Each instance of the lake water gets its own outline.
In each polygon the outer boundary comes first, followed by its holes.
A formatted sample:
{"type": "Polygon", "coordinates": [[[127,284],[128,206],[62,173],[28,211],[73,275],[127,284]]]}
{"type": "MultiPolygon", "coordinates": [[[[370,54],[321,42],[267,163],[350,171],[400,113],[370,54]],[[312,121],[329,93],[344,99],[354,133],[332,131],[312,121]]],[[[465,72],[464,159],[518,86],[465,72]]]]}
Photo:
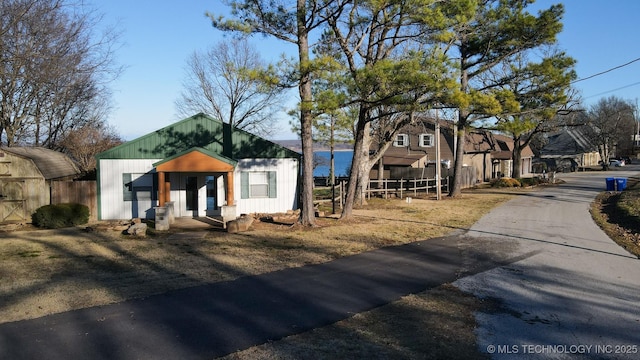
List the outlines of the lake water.
{"type": "MultiPolygon", "coordinates": [[[[353,151],[334,151],[335,165],[335,172],[336,176],[347,176],[349,171],[353,155],[353,151]]],[[[317,151],[313,153],[326,159],[326,165],[319,166],[315,168],[313,173],[314,177],[324,177],[329,176],[330,168],[330,151],[317,151]]]]}

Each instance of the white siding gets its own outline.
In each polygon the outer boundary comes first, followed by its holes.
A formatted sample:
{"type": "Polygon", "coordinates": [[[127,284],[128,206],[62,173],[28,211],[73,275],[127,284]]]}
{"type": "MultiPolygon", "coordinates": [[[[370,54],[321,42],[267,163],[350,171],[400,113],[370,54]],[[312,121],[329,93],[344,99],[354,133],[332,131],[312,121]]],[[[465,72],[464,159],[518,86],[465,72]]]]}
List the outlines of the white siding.
{"type": "Polygon", "coordinates": [[[296,159],[287,158],[285,159],[245,159],[239,161],[234,173],[234,191],[237,207],[237,214],[260,213],[272,213],[283,212],[298,208],[297,200],[298,162],[296,159]],[[277,198],[241,199],[241,171],[276,171],[277,198]]]}
{"type": "Polygon", "coordinates": [[[134,178],[141,175],[153,172],[153,163],[160,161],[160,159],[147,159],[121,160],[101,159],[100,162],[100,215],[102,220],[129,219],[133,218],[133,201],[123,201],[123,187],[122,180],[125,173],[133,174],[134,178]]]}
{"type": "MultiPolygon", "coordinates": [[[[283,212],[298,208],[297,198],[298,160],[290,159],[247,159],[239,161],[234,173],[234,191],[237,208],[237,214],[250,213],[270,213],[283,212]],[[241,171],[276,171],[277,198],[241,199],[241,171]]],[[[116,160],[100,159],[100,208],[101,220],[130,219],[134,216],[133,201],[123,201],[123,174],[131,174],[134,179],[144,174],[154,174],[153,164],[162,159],[156,159],[116,160]]],[[[170,198],[175,202],[176,216],[193,216],[182,210],[185,206],[184,176],[191,174],[170,174],[171,187],[170,198]]],[[[199,210],[198,215],[204,216],[206,208],[206,189],[203,184],[199,192],[199,210]]],[[[205,174],[195,174],[203,178],[205,174]]],[[[158,189],[153,189],[154,193],[158,189]]]]}

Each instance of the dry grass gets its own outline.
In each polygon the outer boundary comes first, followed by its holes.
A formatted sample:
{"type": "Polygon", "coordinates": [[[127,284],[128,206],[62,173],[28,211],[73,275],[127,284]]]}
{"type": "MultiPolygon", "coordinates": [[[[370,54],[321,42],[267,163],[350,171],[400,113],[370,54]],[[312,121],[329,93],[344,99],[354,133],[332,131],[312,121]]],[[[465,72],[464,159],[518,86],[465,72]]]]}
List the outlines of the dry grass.
{"type": "MultiPolygon", "coordinates": [[[[145,239],[136,239],[111,231],[85,231],[81,229],[0,232],[0,322],[17,321],[80,308],[108,304],[165,292],[172,289],[194,286],[287,268],[319,263],[377,248],[443,236],[457,230],[464,230],[495,206],[511,198],[513,192],[526,190],[468,191],[462,198],[437,201],[431,199],[393,200],[372,199],[369,206],[355,210],[355,219],[344,222],[330,216],[318,219],[319,226],[314,228],[257,222],[249,232],[230,234],[218,230],[153,233],[145,239]]],[[[379,358],[413,358],[427,347],[441,359],[449,347],[464,349],[451,358],[471,358],[480,356],[474,349],[472,311],[478,306],[477,301],[447,286],[423,294],[413,295],[369,313],[361,314],[328,327],[285,340],[279,345],[274,343],[233,355],[237,358],[281,358],[279,346],[294,347],[285,351],[295,357],[343,357],[352,350],[361,357],[372,352],[379,358]]]]}
{"type": "Polygon", "coordinates": [[[266,360],[323,359],[466,359],[488,359],[488,355],[478,352],[475,339],[474,328],[475,322],[473,311],[483,311],[485,306],[482,302],[450,285],[443,286],[423,293],[408,295],[399,300],[379,308],[359,314],[334,324],[298,335],[291,336],[278,341],[256,346],[227,356],[222,359],[229,360],[262,359],[266,360]]]}
{"type": "Polygon", "coordinates": [[[640,258],[640,179],[634,178],[630,178],[629,188],[621,193],[609,192],[604,192],[598,195],[591,206],[591,213],[594,220],[612,240],[625,249],[640,258]]]}

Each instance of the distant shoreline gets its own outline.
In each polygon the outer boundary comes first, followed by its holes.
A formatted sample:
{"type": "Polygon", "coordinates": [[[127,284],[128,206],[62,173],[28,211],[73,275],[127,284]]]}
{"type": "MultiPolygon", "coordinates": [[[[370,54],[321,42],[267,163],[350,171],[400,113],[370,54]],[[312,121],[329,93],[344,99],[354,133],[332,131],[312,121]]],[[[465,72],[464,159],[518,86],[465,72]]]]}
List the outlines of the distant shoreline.
{"type": "MultiPolygon", "coordinates": [[[[287,148],[298,153],[302,153],[302,148],[300,140],[273,140],[272,142],[287,148]]],[[[342,152],[353,151],[353,145],[348,143],[336,143],[334,147],[334,152],[342,152]]],[[[314,152],[321,151],[330,151],[329,145],[322,143],[313,143],[314,152]]]]}

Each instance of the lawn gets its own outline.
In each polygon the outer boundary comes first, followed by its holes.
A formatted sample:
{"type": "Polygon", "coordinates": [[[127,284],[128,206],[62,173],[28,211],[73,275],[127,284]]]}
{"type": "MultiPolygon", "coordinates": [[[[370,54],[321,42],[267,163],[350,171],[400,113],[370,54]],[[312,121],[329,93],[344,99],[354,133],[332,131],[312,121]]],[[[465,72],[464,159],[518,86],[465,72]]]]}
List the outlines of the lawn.
{"type": "MultiPolygon", "coordinates": [[[[312,228],[256,221],[249,232],[230,234],[218,230],[202,231],[171,230],[167,232],[150,231],[147,238],[135,239],[115,231],[103,230],[88,231],[81,227],[59,230],[10,231],[0,233],[0,323],[35,318],[49,314],[143,297],[175,289],[234,279],[239,277],[323,262],[373,249],[437,237],[466,229],[494,207],[529,189],[478,189],[465,192],[462,198],[440,200],[415,198],[409,203],[401,199],[372,199],[369,205],[355,210],[355,218],[347,223],[328,216],[317,219],[320,226],[312,228]]],[[[228,359],[370,358],[427,359],[485,359],[486,355],[479,352],[475,340],[475,311],[491,311],[495,305],[466,294],[451,285],[446,284],[435,289],[406,296],[399,300],[368,312],[357,314],[332,325],[228,355],[228,359]]],[[[640,191],[631,185],[624,198],[630,196],[638,202],[640,191]]],[[[634,204],[626,207],[638,209],[634,204]]]]}

